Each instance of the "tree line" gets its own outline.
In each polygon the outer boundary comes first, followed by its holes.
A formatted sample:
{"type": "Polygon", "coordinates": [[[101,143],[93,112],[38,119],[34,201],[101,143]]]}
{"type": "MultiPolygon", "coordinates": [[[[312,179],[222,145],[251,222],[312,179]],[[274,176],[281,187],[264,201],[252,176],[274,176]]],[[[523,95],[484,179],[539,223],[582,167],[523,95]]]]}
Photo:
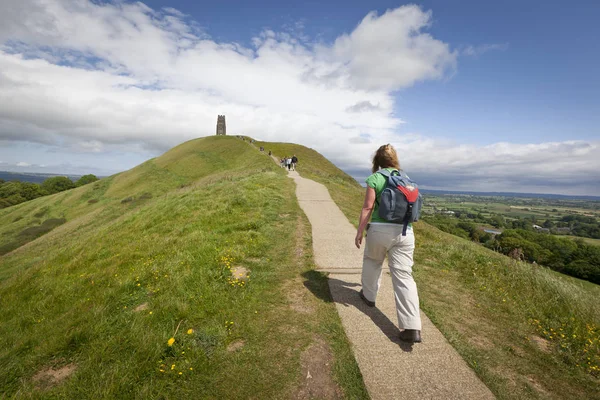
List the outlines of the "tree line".
{"type": "MultiPolygon", "coordinates": [[[[530,220],[522,219],[503,224],[493,225],[499,228],[504,228],[501,234],[495,235],[484,231],[477,223],[439,215],[425,217],[427,221],[441,230],[469,240],[483,244],[485,247],[520,260],[539,264],[565,274],[595,283],[600,284],[600,246],[585,243],[582,239],[574,239],[537,232],[533,228],[530,220]]],[[[570,216],[565,218],[573,217],[576,221],[578,216],[570,216]]],[[[493,218],[498,222],[498,218],[493,218]]],[[[491,224],[489,220],[485,222],[491,224]]]]}
{"type": "Polygon", "coordinates": [[[70,178],[63,176],[50,177],[40,184],[30,182],[12,181],[5,181],[0,178],[0,209],[8,207],[40,197],[79,187],[98,180],[96,176],[92,174],[88,174],[83,176],[74,182],[70,178]]]}

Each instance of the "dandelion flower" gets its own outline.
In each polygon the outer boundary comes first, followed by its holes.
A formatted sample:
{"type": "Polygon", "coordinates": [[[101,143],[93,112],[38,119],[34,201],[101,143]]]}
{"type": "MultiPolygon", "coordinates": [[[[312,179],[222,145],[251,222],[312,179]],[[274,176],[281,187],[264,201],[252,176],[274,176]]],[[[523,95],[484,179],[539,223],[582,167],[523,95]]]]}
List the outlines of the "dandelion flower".
{"type": "Polygon", "coordinates": [[[171,369],[172,370],[176,369],[175,368],[175,364],[172,364],[171,369]]]}
{"type": "Polygon", "coordinates": [[[174,344],[175,340],[172,336],[168,341],[168,343],[167,341],[168,346],[172,346],[174,344]]]}
{"type": "Polygon", "coordinates": [[[180,375],[182,375],[182,372],[177,373],[180,375]]]}
{"type": "Polygon", "coordinates": [[[193,333],[193,329],[188,329],[187,334],[192,334],[193,333]]]}

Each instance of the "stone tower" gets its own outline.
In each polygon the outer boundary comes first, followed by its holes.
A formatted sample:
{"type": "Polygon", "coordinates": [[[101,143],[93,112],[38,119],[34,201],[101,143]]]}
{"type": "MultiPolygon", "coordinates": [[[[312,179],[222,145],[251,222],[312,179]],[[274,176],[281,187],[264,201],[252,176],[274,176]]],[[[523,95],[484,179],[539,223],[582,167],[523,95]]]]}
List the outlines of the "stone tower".
{"type": "Polygon", "coordinates": [[[216,135],[226,135],[226,128],[225,115],[218,115],[217,123],[216,128],[216,135]]]}

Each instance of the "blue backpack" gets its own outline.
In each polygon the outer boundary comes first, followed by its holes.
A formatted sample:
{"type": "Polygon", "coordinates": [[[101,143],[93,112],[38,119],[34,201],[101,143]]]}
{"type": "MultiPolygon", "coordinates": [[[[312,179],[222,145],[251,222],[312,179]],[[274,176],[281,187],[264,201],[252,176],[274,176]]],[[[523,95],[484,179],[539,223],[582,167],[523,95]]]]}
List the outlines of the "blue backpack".
{"type": "Polygon", "coordinates": [[[387,221],[395,223],[403,223],[402,235],[406,237],[406,231],[409,223],[418,221],[422,204],[422,197],[419,192],[417,184],[408,177],[403,171],[394,170],[390,172],[386,169],[382,169],[377,172],[387,178],[387,184],[380,196],[379,205],[379,217],[387,221]]]}

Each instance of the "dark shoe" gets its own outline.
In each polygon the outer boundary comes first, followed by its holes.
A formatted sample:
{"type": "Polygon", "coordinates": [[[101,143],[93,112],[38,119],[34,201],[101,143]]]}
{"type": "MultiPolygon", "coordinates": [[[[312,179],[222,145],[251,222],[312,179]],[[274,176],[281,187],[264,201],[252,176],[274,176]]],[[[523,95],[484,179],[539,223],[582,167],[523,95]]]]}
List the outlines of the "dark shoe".
{"type": "Polygon", "coordinates": [[[419,343],[423,340],[421,340],[420,330],[407,329],[399,333],[400,340],[401,340],[405,342],[415,343],[419,343]]]}
{"type": "Polygon", "coordinates": [[[375,302],[371,301],[368,300],[364,295],[362,289],[361,289],[359,293],[360,298],[361,298],[366,305],[370,307],[375,307],[375,302]]]}

